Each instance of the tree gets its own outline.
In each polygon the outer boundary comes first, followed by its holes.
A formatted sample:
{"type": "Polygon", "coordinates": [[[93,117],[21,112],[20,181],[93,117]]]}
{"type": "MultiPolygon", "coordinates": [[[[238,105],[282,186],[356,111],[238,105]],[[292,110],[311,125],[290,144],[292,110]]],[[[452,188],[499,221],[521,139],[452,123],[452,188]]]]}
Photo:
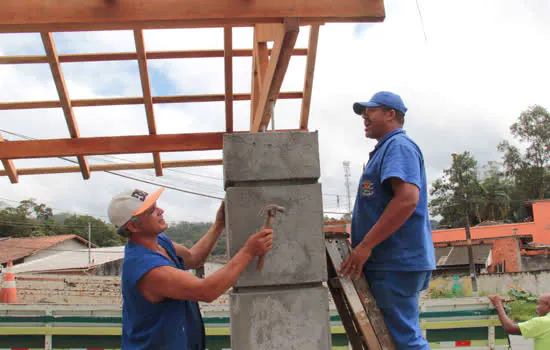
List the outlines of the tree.
{"type": "MultiPolygon", "coordinates": [[[[477,172],[477,162],[469,152],[466,151],[457,155],[451,167],[443,171],[444,175],[433,183],[429,194],[434,197],[429,204],[431,214],[443,216],[440,224],[452,227],[463,227],[466,213],[463,204],[464,196],[470,203],[479,202],[481,192],[477,172]],[[463,188],[460,187],[461,181],[463,188]]],[[[472,205],[468,213],[471,224],[479,223],[479,219],[472,205]]]]}
{"type": "Polygon", "coordinates": [[[544,107],[537,105],[533,105],[521,113],[517,121],[510,128],[513,137],[524,143],[528,143],[524,155],[517,147],[512,145],[506,140],[502,142],[498,145],[498,150],[503,153],[504,163],[507,169],[506,174],[512,177],[516,186],[521,189],[521,195],[523,195],[523,200],[532,199],[542,199],[547,198],[550,194],[549,186],[550,185],[550,114],[544,107]]]}
{"type": "Polygon", "coordinates": [[[511,210],[511,194],[513,191],[513,183],[505,176],[504,172],[498,164],[494,162],[487,162],[489,163],[481,168],[486,169],[486,176],[481,180],[480,187],[482,196],[480,203],[474,203],[480,221],[488,221],[486,220],[498,221],[507,219],[511,210]]]}

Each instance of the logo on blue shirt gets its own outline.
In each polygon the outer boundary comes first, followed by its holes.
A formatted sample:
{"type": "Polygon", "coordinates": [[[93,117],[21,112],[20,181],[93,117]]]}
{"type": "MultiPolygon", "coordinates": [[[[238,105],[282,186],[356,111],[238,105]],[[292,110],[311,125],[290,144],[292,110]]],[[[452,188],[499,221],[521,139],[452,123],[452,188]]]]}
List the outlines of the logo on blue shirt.
{"type": "Polygon", "coordinates": [[[366,197],[370,197],[374,196],[375,192],[374,188],[374,184],[370,181],[368,180],[366,180],[362,182],[360,189],[361,196],[366,197]]]}

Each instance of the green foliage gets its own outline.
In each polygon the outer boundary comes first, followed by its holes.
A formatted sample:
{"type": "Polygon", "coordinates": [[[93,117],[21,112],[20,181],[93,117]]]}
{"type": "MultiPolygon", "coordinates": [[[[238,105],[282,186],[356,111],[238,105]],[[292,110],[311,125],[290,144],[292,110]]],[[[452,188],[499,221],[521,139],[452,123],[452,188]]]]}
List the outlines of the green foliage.
{"type": "Polygon", "coordinates": [[[537,306],[539,296],[535,294],[526,291],[516,286],[509,286],[508,294],[514,301],[507,303],[507,312],[512,319],[517,322],[521,322],[526,321],[532,318],[537,316],[536,308],[537,306]]]}
{"type": "Polygon", "coordinates": [[[511,145],[509,141],[504,141],[499,144],[498,149],[502,153],[508,176],[511,176],[519,190],[520,195],[529,197],[531,199],[542,199],[550,197],[550,113],[543,107],[535,105],[522,112],[517,122],[513,124],[510,128],[512,135],[521,142],[527,144],[524,155],[516,146],[511,145]]]}
{"type": "MultiPolygon", "coordinates": [[[[190,248],[209,230],[213,223],[211,222],[193,222],[181,221],[176,223],[170,223],[169,227],[164,233],[175,242],[176,242],[190,248]]],[[[226,256],[226,236],[224,231],[212,253],[213,256],[226,256]]]]}
{"type": "Polygon", "coordinates": [[[523,222],[529,214],[521,203],[529,200],[550,198],[550,113],[542,107],[535,105],[523,112],[515,123],[510,128],[513,137],[526,145],[525,152],[521,152],[519,148],[506,141],[500,143],[497,148],[503,155],[503,165],[491,161],[479,168],[477,162],[469,152],[464,152],[456,156],[450,168],[444,170],[443,176],[432,183],[430,194],[432,198],[429,204],[431,215],[442,217],[439,225],[449,228],[464,227],[466,215],[472,226],[484,221],[523,222]]]}
{"type": "MultiPolygon", "coordinates": [[[[42,203],[37,203],[34,199],[22,200],[16,207],[6,207],[0,210],[0,237],[32,237],[74,234],[88,240],[88,229],[91,229],[92,242],[100,247],[124,245],[126,240],[118,235],[114,226],[92,216],[67,213],[54,214],[52,209],[42,203]]],[[[192,246],[208,231],[213,223],[203,222],[196,223],[183,221],[171,224],[165,233],[173,240],[188,247],[192,246]]],[[[226,256],[226,241],[224,232],[213,251],[212,256],[226,256]]]]}
{"type": "Polygon", "coordinates": [[[117,234],[113,226],[99,219],[89,216],[64,213],[57,215],[54,214],[52,209],[43,203],[36,203],[34,199],[28,199],[20,202],[18,206],[14,207],[7,207],[0,210],[0,237],[30,237],[49,236],[67,234],[75,234],[87,240],[88,238],[88,224],[90,224],[92,236],[92,242],[99,246],[114,246],[123,244],[121,237],[117,234]]]}

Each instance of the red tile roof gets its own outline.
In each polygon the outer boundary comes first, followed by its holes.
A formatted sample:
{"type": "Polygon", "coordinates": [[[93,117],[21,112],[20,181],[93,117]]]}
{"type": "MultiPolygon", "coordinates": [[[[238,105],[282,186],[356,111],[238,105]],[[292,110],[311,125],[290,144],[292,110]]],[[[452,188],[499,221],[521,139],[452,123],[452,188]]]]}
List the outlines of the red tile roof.
{"type": "MultiPolygon", "coordinates": [[[[56,245],[71,239],[75,239],[86,245],[87,245],[88,241],[74,234],[70,234],[68,235],[62,235],[42,237],[35,237],[15,238],[9,237],[0,239],[0,264],[6,263],[10,260],[18,260],[35,254],[42,250],[56,246],[56,245]]],[[[97,247],[93,243],[91,247],[97,247]]]]}

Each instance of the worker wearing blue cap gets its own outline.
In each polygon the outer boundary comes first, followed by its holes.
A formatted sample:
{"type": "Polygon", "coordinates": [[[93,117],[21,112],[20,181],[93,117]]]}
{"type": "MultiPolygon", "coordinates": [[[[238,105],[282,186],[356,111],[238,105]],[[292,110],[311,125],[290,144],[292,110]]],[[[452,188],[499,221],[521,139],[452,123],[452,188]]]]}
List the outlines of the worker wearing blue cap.
{"type": "Polygon", "coordinates": [[[435,268],[435,259],[427,205],[427,185],[423,155],[417,144],[408,137],[403,129],[404,119],[407,109],[400,96],[390,92],[383,91],[377,93],[367,102],[358,102],[353,105],[354,112],[362,116],[365,128],[365,136],[379,141],[369,156],[369,160],[361,177],[352,217],[351,230],[353,251],[340,268],[340,273],[345,276],[356,278],[363,272],[399,350],[421,350],[430,349],[427,340],[423,337],[419,322],[419,310],[418,299],[421,291],[427,289],[432,272],[435,268]]]}

